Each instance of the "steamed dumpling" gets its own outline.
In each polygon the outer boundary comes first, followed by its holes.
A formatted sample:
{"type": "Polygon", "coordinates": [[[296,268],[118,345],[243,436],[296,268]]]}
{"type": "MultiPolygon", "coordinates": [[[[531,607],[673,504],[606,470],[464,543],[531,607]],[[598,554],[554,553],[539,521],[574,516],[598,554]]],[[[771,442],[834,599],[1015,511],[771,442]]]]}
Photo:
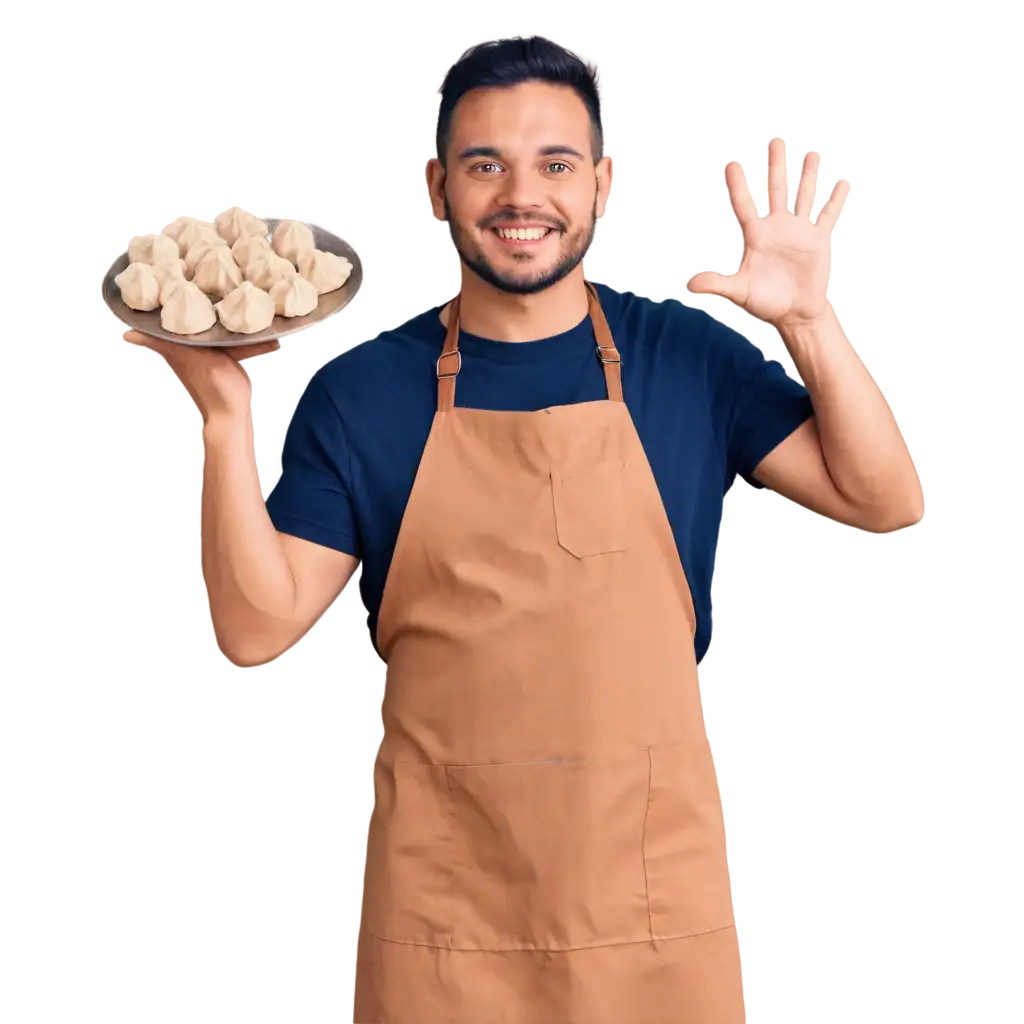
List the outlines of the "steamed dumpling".
{"type": "Polygon", "coordinates": [[[165,262],[172,262],[180,257],[179,244],[172,238],[162,234],[148,234],[133,237],[128,248],[129,262],[140,262],[150,264],[165,262]]]}
{"type": "Polygon", "coordinates": [[[207,330],[215,324],[217,319],[213,303],[194,282],[186,281],[173,288],[161,310],[161,323],[164,329],[170,332],[180,334],[195,334],[207,330]]]}
{"type": "Polygon", "coordinates": [[[159,299],[160,305],[165,304],[167,298],[177,283],[184,283],[186,279],[186,265],[184,260],[178,259],[172,263],[156,264],[152,265],[151,269],[160,286],[160,295],[159,299]]]}
{"type": "Polygon", "coordinates": [[[160,306],[160,284],[150,264],[142,262],[131,262],[125,270],[115,276],[114,281],[120,290],[123,301],[134,310],[150,311],[160,306]]]}
{"type": "Polygon", "coordinates": [[[318,292],[315,285],[302,276],[296,274],[283,277],[270,288],[269,293],[274,302],[276,313],[286,317],[306,315],[318,306],[318,292]]]}
{"type": "Polygon", "coordinates": [[[183,255],[192,247],[202,242],[208,242],[212,245],[221,245],[224,241],[217,232],[217,228],[207,220],[200,220],[193,218],[184,225],[178,235],[178,247],[183,255]]]}
{"type": "Polygon", "coordinates": [[[313,231],[305,223],[295,220],[282,220],[274,230],[271,243],[274,251],[279,255],[289,260],[293,263],[297,263],[300,253],[315,248],[315,241],[313,231]]]}
{"type": "Polygon", "coordinates": [[[229,249],[222,246],[216,246],[207,250],[205,255],[197,262],[193,279],[194,283],[204,292],[222,298],[242,284],[242,274],[229,249]]]}
{"type": "Polygon", "coordinates": [[[258,254],[256,258],[245,267],[244,275],[246,280],[267,291],[283,277],[296,275],[297,271],[294,265],[288,260],[271,251],[258,254]]]}
{"type": "Polygon", "coordinates": [[[299,273],[316,286],[320,295],[340,288],[351,274],[352,264],[347,258],[328,252],[312,248],[300,254],[298,264],[299,273]]]}
{"type": "Polygon", "coordinates": [[[239,267],[245,267],[263,252],[272,252],[271,244],[264,235],[241,236],[231,247],[231,252],[239,267]]]}
{"type": "Polygon", "coordinates": [[[185,225],[178,234],[178,243],[182,255],[187,256],[188,251],[201,240],[211,244],[229,245],[226,239],[221,236],[214,227],[207,222],[195,220],[185,225]]]}
{"type": "Polygon", "coordinates": [[[269,294],[249,281],[245,281],[214,306],[221,321],[228,330],[239,333],[251,334],[269,327],[275,315],[275,303],[269,294]]]}
{"type": "Polygon", "coordinates": [[[184,259],[186,267],[185,276],[189,279],[193,278],[199,262],[211,251],[222,250],[231,258],[231,251],[223,241],[215,242],[208,240],[197,242],[188,249],[184,259]]]}
{"type": "Polygon", "coordinates": [[[217,215],[214,222],[218,233],[232,246],[240,237],[253,236],[266,236],[269,229],[266,223],[254,215],[236,206],[234,206],[217,215]]]}
{"type": "Polygon", "coordinates": [[[211,233],[216,233],[215,225],[211,222],[206,222],[192,217],[182,216],[165,226],[162,233],[175,239],[179,244],[179,248],[184,252],[188,246],[182,246],[181,236],[185,229],[192,225],[201,225],[207,227],[211,233]]]}

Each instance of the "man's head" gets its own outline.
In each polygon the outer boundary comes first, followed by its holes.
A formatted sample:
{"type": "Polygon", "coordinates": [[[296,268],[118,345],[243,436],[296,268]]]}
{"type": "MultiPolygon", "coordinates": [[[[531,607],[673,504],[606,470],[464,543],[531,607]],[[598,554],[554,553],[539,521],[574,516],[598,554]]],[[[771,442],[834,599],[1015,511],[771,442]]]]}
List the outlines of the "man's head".
{"type": "Polygon", "coordinates": [[[537,36],[484,43],[469,49],[449,71],[440,90],[442,97],[436,135],[438,157],[427,162],[427,179],[436,218],[448,221],[452,240],[464,263],[483,280],[502,291],[525,294],[541,291],[567,276],[579,265],[593,238],[597,218],[603,215],[612,176],[611,159],[604,156],[596,70],[551,41],[537,36]],[[540,240],[506,241],[494,229],[525,229],[533,224],[550,231],[540,240]]]}

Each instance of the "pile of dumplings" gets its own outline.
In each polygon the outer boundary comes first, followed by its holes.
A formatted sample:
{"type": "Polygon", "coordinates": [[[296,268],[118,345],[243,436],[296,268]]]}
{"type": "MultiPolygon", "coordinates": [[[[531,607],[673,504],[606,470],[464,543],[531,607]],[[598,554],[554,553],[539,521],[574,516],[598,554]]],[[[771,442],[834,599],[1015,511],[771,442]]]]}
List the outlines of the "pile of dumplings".
{"type": "Polygon", "coordinates": [[[164,227],[162,233],[134,237],[128,247],[129,266],[114,278],[126,305],[143,312],[161,308],[161,325],[166,331],[189,336],[211,328],[219,318],[227,330],[247,335],[269,327],[275,315],[290,317],[305,315],[317,307],[319,295],[339,289],[351,275],[352,263],[344,257],[315,248],[313,230],[297,220],[281,220],[270,238],[267,223],[236,205],[218,215],[212,223],[183,216],[164,227]]]}

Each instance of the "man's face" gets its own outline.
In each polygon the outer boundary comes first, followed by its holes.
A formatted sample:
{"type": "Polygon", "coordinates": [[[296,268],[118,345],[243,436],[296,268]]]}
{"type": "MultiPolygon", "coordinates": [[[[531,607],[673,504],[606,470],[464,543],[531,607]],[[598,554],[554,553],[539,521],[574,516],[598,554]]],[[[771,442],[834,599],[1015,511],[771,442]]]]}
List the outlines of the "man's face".
{"type": "Polygon", "coordinates": [[[473,89],[459,100],[452,119],[446,173],[435,158],[428,163],[427,173],[435,215],[448,221],[452,240],[463,262],[481,278],[502,291],[524,294],[539,292],[565,277],[581,262],[593,239],[597,218],[602,216],[611,180],[611,158],[605,157],[593,165],[590,120],[586,107],[572,88],[543,82],[525,82],[512,87],[473,89]],[[496,229],[528,229],[540,227],[543,237],[511,240],[500,237],[496,229]]]}

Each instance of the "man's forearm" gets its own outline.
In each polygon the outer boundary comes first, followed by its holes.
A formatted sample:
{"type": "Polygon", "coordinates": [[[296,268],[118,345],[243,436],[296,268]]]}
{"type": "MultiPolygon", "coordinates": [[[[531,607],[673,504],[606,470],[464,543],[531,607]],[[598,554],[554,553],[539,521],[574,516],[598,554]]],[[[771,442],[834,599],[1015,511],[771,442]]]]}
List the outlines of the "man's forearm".
{"type": "Polygon", "coordinates": [[[843,332],[831,303],[826,303],[826,312],[818,322],[798,327],[781,326],[777,328],[812,399],[825,462],[834,485],[849,501],[863,508],[915,521],[923,516],[923,493],[916,469],[888,404],[843,332]]]}
{"type": "Polygon", "coordinates": [[[230,657],[240,657],[244,651],[260,650],[292,615],[295,604],[295,582],[278,534],[271,521],[262,496],[255,459],[251,415],[244,420],[210,421],[203,428],[205,455],[202,500],[202,563],[218,645],[230,657]]]}

